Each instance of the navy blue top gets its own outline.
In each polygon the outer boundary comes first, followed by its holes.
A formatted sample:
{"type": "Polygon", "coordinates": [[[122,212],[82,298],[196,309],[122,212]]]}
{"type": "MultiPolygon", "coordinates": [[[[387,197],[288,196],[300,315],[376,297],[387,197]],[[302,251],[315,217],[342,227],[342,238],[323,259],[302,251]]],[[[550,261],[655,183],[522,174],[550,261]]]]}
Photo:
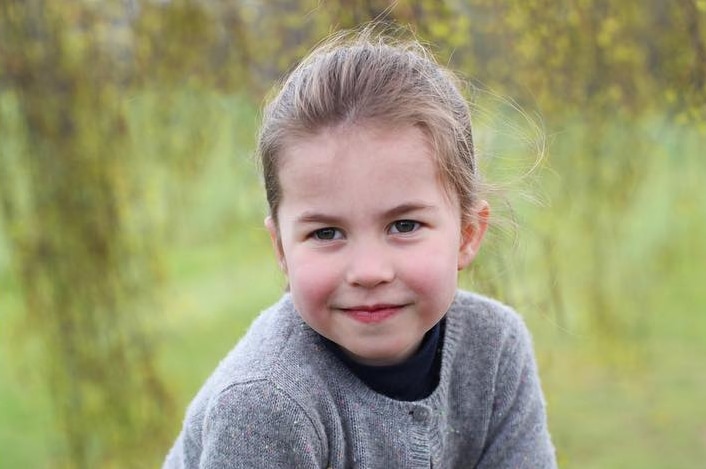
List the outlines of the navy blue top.
{"type": "Polygon", "coordinates": [[[438,323],[426,333],[418,351],[405,361],[399,364],[379,366],[365,365],[357,362],[344,353],[338,345],[331,341],[322,337],[324,343],[350,370],[354,374],[369,387],[379,393],[391,398],[404,401],[413,401],[425,398],[431,394],[439,382],[439,375],[441,367],[441,354],[445,324],[445,318],[438,323]]]}

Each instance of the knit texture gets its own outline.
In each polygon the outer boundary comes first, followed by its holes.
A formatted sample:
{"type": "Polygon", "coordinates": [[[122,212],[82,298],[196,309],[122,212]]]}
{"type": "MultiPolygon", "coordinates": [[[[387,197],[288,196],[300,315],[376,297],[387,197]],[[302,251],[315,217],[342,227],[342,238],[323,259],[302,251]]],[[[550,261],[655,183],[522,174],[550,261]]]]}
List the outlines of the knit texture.
{"type": "Polygon", "coordinates": [[[528,331],[519,316],[505,305],[475,294],[459,291],[447,315],[440,381],[433,393],[422,400],[408,402],[391,399],[368,388],[322,344],[321,338],[297,314],[288,294],[258,317],[241,340],[216,369],[189,406],[183,428],[164,463],[164,468],[457,468],[542,469],[556,467],[554,451],[547,429],[545,408],[528,331]]]}

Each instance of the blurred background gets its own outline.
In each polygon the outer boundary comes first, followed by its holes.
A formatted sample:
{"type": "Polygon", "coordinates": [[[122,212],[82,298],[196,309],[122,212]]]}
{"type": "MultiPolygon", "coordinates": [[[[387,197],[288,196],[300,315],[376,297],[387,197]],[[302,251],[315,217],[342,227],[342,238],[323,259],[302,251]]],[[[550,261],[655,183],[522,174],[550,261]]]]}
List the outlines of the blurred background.
{"type": "Polygon", "coordinates": [[[562,468],[701,468],[706,458],[706,201],[706,3],[702,0],[579,0],[560,2],[541,0],[269,0],[0,0],[0,467],[135,468],[159,466],[180,429],[185,408],[201,384],[258,313],[279,297],[285,282],[277,270],[262,223],[266,208],[253,153],[259,109],[269,88],[327,33],[375,20],[403,25],[468,80],[478,150],[487,179],[495,185],[491,200],[497,220],[481,256],[461,280],[465,287],[500,298],[520,311],[533,332],[554,441],[562,468]]]}

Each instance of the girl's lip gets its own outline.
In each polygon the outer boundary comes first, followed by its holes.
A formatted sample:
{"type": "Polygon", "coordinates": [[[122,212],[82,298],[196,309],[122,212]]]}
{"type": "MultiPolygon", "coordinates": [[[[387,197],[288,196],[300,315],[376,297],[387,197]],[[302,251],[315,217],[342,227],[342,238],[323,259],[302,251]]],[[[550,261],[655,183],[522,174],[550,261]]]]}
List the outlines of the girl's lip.
{"type": "Polygon", "coordinates": [[[374,312],[380,310],[388,309],[397,308],[401,307],[401,305],[395,304],[375,304],[373,305],[360,305],[343,308],[341,308],[347,311],[353,310],[354,311],[359,311],[374,312]]]}
{"type": "Polygon", "coordinates": [[[375,305],[363,305],[346,308],[342,308],[343,312],[356,321],[368,324],[371,323],[379,323],[400,312],[405,305],[381,304],[377,304],[375,305]]]}

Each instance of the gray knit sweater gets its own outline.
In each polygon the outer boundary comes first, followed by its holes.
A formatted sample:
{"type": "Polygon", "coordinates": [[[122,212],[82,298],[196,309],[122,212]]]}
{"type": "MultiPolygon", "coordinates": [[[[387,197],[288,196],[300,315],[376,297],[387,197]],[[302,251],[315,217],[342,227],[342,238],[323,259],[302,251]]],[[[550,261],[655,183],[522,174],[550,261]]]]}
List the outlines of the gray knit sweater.
{"type": "Polygon", "coordinates": [[[439,385],[429,397],[413,402],[397,401],[374,392],[354,376],[321,342],[320,337],[299,318],[288,295],[260,315],[198,393],[188,409],[184,427],[164,463],[164,468],[481,468],[543,469],[556,467],[554,450],[548,433],[544,405],[529,335],[520,317],[504,305],[475,294],[459,291],[447,315],[439,385]]]}

